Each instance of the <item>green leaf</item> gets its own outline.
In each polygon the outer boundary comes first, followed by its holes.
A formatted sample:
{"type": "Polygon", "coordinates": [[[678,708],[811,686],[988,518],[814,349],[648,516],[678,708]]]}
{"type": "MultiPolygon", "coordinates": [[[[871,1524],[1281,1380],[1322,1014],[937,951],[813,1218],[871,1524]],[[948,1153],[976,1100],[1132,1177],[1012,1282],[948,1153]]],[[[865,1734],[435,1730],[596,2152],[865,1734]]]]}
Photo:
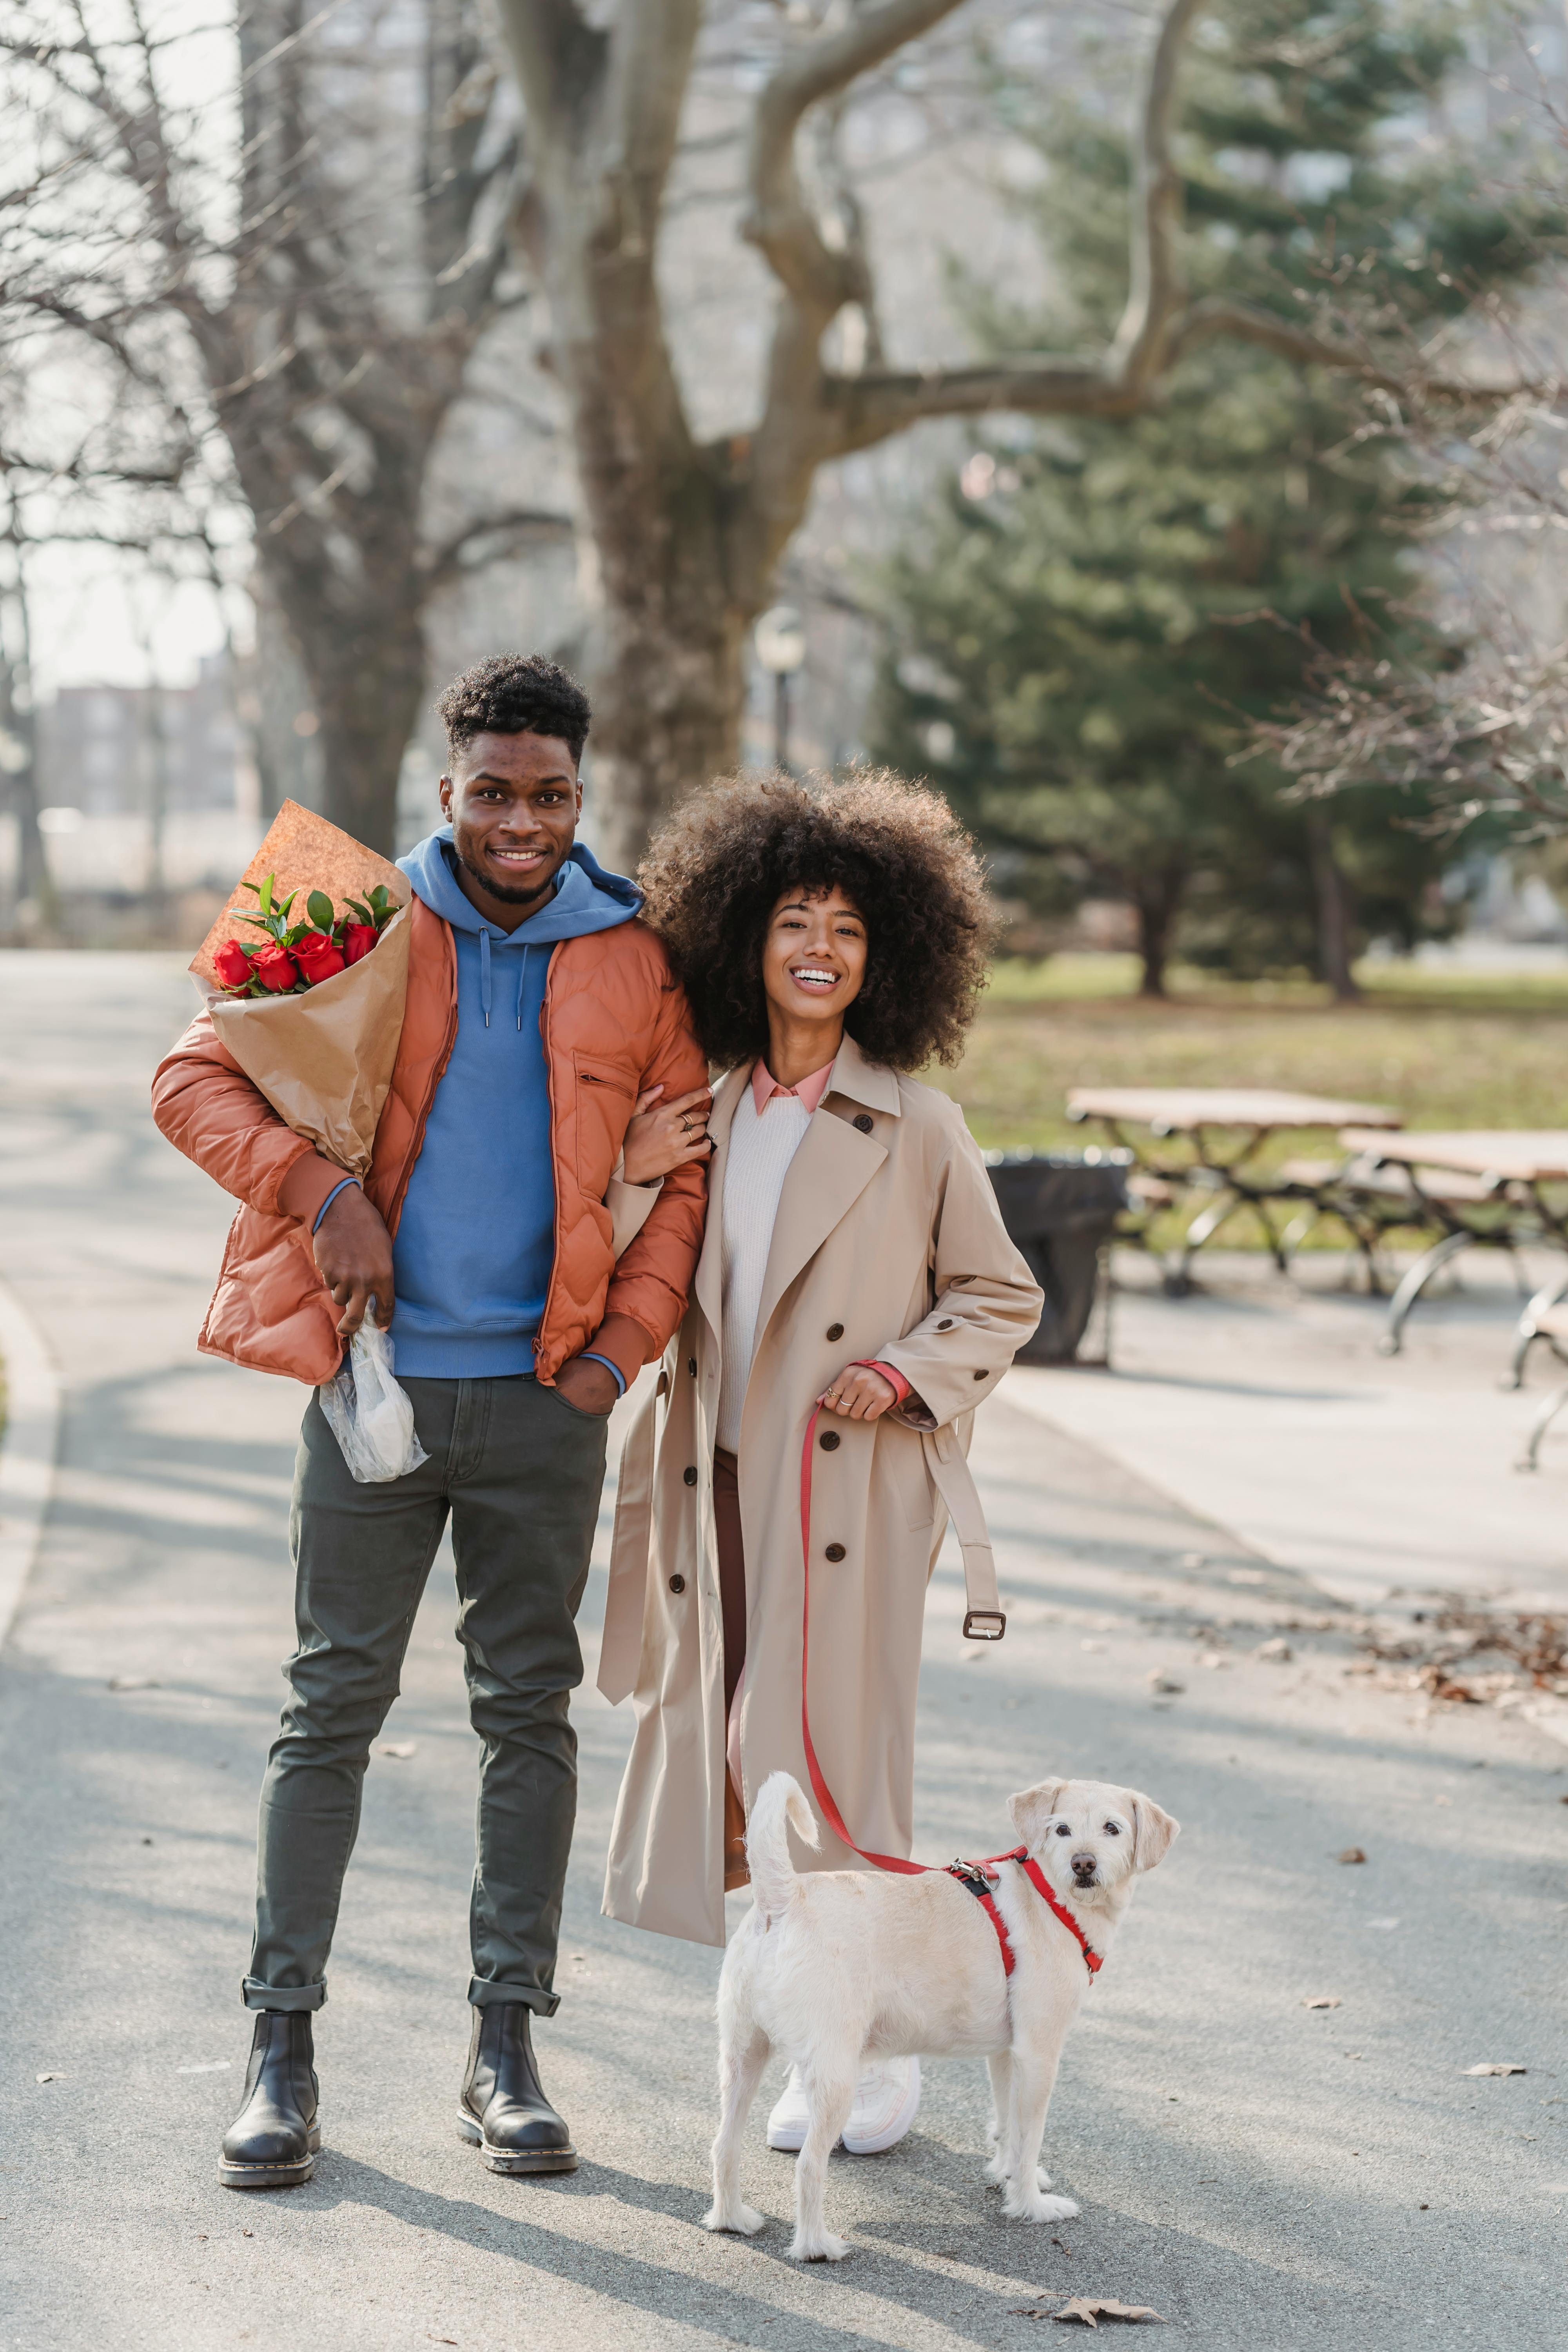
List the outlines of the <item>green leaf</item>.
{"type": "Polygon", "coordinates": [[[277,910],[280,917],[287,917],[298,895],[298,890],[289,894],[288,898],[280,902],[277,910]]]}
{"type": "Polygon", "coordinates": [[[361,924],[374,927],[374,917],[371,909],[360,899],[351,898],[346,902],[347,908],[358,919],[361,924]]]}
{"type": "Polygon", "coordinates": [[[274,887],[275,876],[270,874],[265,879],[259,890],[260,909],[263,915],[271,914],[273,908],[274,887]]]}
{"type": "Polygon", "coordinates": [[[336,919],[332,900],[322,892],[311,891],[307,899],[307,911],[312,926],[330,936],[336,919]]]}

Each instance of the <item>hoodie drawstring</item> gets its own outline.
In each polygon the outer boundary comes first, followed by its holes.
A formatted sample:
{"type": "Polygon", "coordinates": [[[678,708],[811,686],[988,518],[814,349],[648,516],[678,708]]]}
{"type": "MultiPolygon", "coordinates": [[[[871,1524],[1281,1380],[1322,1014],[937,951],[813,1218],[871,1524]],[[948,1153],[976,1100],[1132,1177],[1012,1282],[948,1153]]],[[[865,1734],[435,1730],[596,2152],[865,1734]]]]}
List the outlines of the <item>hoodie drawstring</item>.
{"type": "Polygon", "coordinates": [[[490,1024],[491,997],[491,974],[489,936],[488,929],[481,926],[479,929],[480,959],[480,983],[481,1005],[487,1030],[490,1024]]]}
{"type": "Polygon", "coordinates": [[[525,942],[522,950],[517,998],[516,1021],[517,1029],[521,1033],[523,1026],[523,1012],[525,998],[527,961],[530,950],[530,943],[525,942]]]}

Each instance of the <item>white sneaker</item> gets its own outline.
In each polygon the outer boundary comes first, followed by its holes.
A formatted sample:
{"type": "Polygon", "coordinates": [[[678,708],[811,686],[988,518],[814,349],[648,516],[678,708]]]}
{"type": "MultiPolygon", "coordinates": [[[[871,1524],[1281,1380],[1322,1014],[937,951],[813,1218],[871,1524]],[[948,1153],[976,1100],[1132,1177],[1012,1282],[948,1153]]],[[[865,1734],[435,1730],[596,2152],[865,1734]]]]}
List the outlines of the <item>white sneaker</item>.
{"type": "Polygon", "coordinates": [[[770,2114],[766,2134],[767,2146],[773,2149],[798,2152],[803,2146],[808,2126],[809,2116],[799,2069],[792,2064],[782,2095],[770,2114]]]}
{"type": "MultiPolygon", "coordinates": [[[[921,2078],[918,2056],[874,2063],[861,2071],[852,2108],[841,2138],[847,2151],[859,2156],[884,2152],[907,2135],[918,2113],[921,2095],[921,2078]]],[[[809,2112],[798,2068],[792,2065],[783,2093],[769,2116],[765,2140],[771,2148],[797,2153],[804,2144],[809,2123],[809,2112]]]]}
{"type": "Polygon", "coordinates": [[[847,2153],[864,2156],[880,2153],[897,2144],[911,2129],[921,2101],[921,2070],[917,2055],[880,2061],[864,2069],[859,2078],[853,2105],[841,2138],[847,2153]]]}

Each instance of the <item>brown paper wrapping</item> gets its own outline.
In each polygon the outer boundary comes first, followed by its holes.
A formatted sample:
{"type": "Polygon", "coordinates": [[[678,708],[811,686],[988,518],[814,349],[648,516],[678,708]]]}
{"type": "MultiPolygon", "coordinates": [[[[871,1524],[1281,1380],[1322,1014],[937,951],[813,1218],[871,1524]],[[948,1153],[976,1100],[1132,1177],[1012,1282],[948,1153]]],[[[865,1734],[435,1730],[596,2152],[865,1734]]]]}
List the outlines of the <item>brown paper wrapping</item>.
{"type": "Polygon", "coordinates": [[[212,927],[188,968],[207,991],[222,989],[212,960],[217,949],[232,938],[253,949],[264,943],[264,935],[240,918],[258,912],[257,890],[268,874],[276,876],[275,895],[279,900],[293,891],[322,890],[341,913],[348,896],[363,898],[378,883],[384,885],[398,906],[406,906],[412,894],[408,879],[398,868],[319,814],[286,800],[224,909],[212,927]]]}
{"type": "Polygon", "coordinates": [[[409,881],[396,867],[313,813],[286,802],[243,878],[257,885],[274,873],[278,897],[317,887],[331,896],[340,911],[347,896],[361,897],[381,881],[401,904],[365,958],[300,994],[235,999],[220,993],[211,957],[231,937],[255,946],[264,936],[237,919],[258,906],[254,891],[237,887],[189,967],[206,996],[217,1037],[287,1124],[347,1172],[363,1178],[369,1171],[377,1126],[391,1078],[404,1020],[411,926],[409,881]]]}

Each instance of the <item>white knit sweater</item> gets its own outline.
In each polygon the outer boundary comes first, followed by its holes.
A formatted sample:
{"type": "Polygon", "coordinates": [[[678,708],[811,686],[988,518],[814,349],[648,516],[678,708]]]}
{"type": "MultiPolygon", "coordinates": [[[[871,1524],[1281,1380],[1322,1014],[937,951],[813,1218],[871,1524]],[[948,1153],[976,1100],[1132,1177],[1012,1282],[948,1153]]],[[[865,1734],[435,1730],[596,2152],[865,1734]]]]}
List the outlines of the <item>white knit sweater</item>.
{"type": "Polygon", "coordinates": [[[773,1234],[785,1176],[812,1117],[797,1096],[775,1093],[759,1116],[751,1084],[745,1085],[733,1115],[723,1181],[721,1376],[716,1433],[717,1446],[732,1454],[739,1451],[742,1420],[756,1339],[756,1327],[773,1234]]]}

